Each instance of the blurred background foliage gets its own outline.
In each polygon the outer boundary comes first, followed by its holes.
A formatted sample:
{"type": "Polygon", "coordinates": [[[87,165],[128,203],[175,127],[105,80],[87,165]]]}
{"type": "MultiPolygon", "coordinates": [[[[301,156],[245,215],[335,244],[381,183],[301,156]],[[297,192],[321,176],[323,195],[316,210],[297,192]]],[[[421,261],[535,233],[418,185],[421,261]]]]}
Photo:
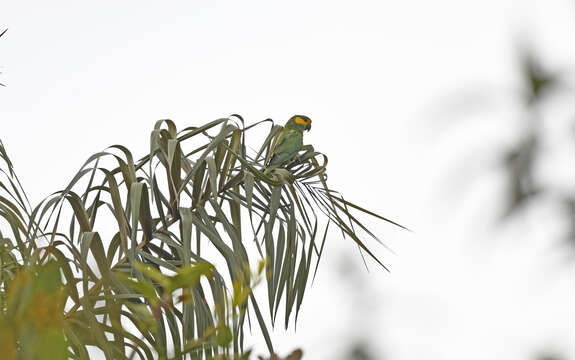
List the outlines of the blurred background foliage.
{"type": "Polygon", "coordinates": [[[544,135],[542,131],[544,118],[540,113],[546,99],[560,91],[560,75],[551,71],[543,64],[539,54],[532,48],[527,46],[521,46],[518,57],[519,69],[523,86],[519,98],[525,108],[523,125],[518,134],[515,145],[504,154],[504,165],[508,180],[507,202],[504,216],[512,215],[528,205],[529,201],[535,197],[549,193],[536,178],[535,168],[538,161],[543,161],[541,147],[542,138],[544,135]]]}
{"type": "MultiPolygon", "coordinates": [[[[255,328],[264,339],[272,359],[277,359],[269,329],[279,323],[286,328],[297,319],[307,285],[317,270],[329,230],[336,230],[381,266],[386,267],[359,237],[367,236],[380,241],[356,216],[362,213],[393,224],[397,224],[348,201],[327,186],[326,174],[327,157],[308,145],[296,161],[266,176],[263,165],[273,152],[275,140],[281,127],[268,119],[246,127],[239,114],[197,126],[191,126],[179,131],[171,120],[157,121],[150,137],[150,152],[138,161],[125,146],[115,145],[88,158],[66,187],[34,205],[29,202],[4,146],[0,142],[0,218],[2,228],[0,254],[1,341],[8,358],[85,359],[98,352],[108,359],[248,359],[252,351],[244,346],[246,327],[255,328]],[[247,139],[257,129],[264,136],[248,142],[257,149],[248,148],[247,139]],[[266,292],[260,297],[252,290],[265,281],[266,292]]],[[[302,357],[302,350],[295,350],[285,359],[296,360],[302,357]]]]}
{"type": "Polygon", "coordinates": [[[2,307],[3,311],[0,315],[0,346],[4,359],[42,359],[51,357],[57,359],[67,358],[67,344],[64,336],[63,327],[64,293],[60,276],[60,266],[55,262],[49,262],[45,264],[25,267],[16,272],[13,280],[9,277],[3,278],[3,285],[9,289],[7,296],[3,296],[2,307]]]}
{"type": "MultiPolygon", "coordinates": [[[[505,106],[515,107],[519,109],[518,127],[514,130],[511,142],[500,143],[496,154],[497,162],[505,183],[503,191],[494,197],[500,211],[496,213],[497,221],[493,229],[502,232],[506,225],[521,226],[533,219],[524,215],[537,208],[552,205],[560,209],[560,214],[567,224],[567,230],[562,239],[546,239],[555,244],[562,242],[570,247],[563,254],[575,251],[575,189],[574,185],[562,186],[561,180],[550,182],[550,178],[565,175],[550,172],[548,164],[557,161],[557,155],[549,149],[566,144],[555,144],[548,134],[551,123],[558,120],[551,110],[555,105],[568,103],[573,87],[572,73],[567,69],[558,69],[546,63],[547,56],[536,48],[535,44],[524,40],[517,45],[514,68],[520,87],[514,89],[512,100],[506,100],[505,106]]],[[[388,358],[380,351],[387,346],[385,337],[378,339],[370,335],[356,331],[349,331],[349,347],[347,352],[341,355],[341,359],[381,359],[388,358]],[[374,347],[380,348],[376,353],[374,347]]],[[[372,285],[363,284],[361,277],[353,270],[347,254],[342,254],[341,259],[341,280],[354,290],[349,291],[350,302],[357,303],[356,309],[363,309],[370,306],[372,285]]],[[[529,358],[537,360],[559,360],[568,359],[562,350],[550,343],[548,347],[543,346],[537,351],[532,353],[529,358]]],[[[370,328],[370,317],[358,311],[355,315],[356,320],[348,323],[348,328],[357,329],[356,321],[364,327],[370,328]]],[[[572,128],[571,141],[575,143],[575,118],[572,114],[572,128]]],[[[473,113],[477,111],[476,105],[470,105],[467,113],[473,113]]],[[[507,118],[508,124],[500,124],[501,129],[518,119],[507,118]]],[[[476,160],[465,153],[460,160],[476,160]]],[[[502,89],[492,89],[494,94],[501,94],[502,89]]],[[[484,94],[474,99],[480,104],[484,94]]],[[[563,167],[573,168],[567,163],[563,162],[563,167]]],[[[492,169],[487,169],[480,177],[486,175],[492,169]]],[[[376,302],[373,306],[378,307],[385,306],[376,302]]],[[[565,271],[569,272],[569,267],[565,267],[565,271]]],[[[491,149],[484,149],[487,154],[491,149]]]]}
{"type": "MultiPolygon", "coordinates": [[[[554,224],[567,225],[562,237],[559,238],[547,229],[545,237],[539,240],[540,249],[559,249],[562,256],[558,259],[572,258],[575,241],[575,188],[572,184],[572,168],[566,159],[561,157],[563,151],[569,152],[575,140],[574,133],[561,134],[570,140],[567,144],[557,141],[552,132],[559,128],[558,123],[565,120],[557,118],[566,114],[556,110],[559,106],[569,105],[573,87],[572,70],[558,68],[549,64],[549,55],[539,50],[534,39],[527,37],[516,43],[514,65],[512,69],[519,84],[513,91],[512,96],[504,99],[503,107],[516,109],[517,119],[507,113],[498,127],[503,134],[508,126],[514,126],[510,138],[498,139],[500,143],[486,140],[496,151],[486,145],[482,146],[482,160],[495,153],[498,170],[497,174],[502,176],[504,185],[500,193],[490,193],[498,211],[495,215],[497,220],[491,230],[502,233],[511,227],[528,229],[533,221],[544,224],[551,219],[537,218],[541,214],[547,214],[552,211],[554,224]],[[554,164],[560,164],[561,170],[557,171],[554,164]],[[562,221],[558,221],[557,217],[563,217],[562,221]]],[[[557,360],[568,359],[561,350],[550,342],[548,348],[544,346],[530,354],[529,358],[539,360],[557,360]]],[[[503,237],[502,241],[518,241],[512,246],[517,250],[523,246],[528,247],[534,245],[527,243],[528,234],[523,238],[503,237]]],[[[498,88],[491,91],[487,98],[501,96],[507,89],[498,88]]],[[[492,168],[484,168],[477,178],[484,179],[493,174],[492,168]]],[[[572,105],[568,112],[571,133],[575,128],[572,105]]],[[[480,158],[477,154],[470,156],[467,152],[460,160],[473,162],[480,158]]],[[[477,115],[478,109],[468,104],[467,114],[477,115]]],[[[480,111],[479,121],[488,119],[482,112],[487,110],[483,107],[480,111]]],[[[565,264],[557,264],[563,267],[566,274],[571,272],[571,268],[565,264]]],[[[480,94],[474,98],[479,104],[483,100],[480,94]]],[[[553,318],[553,309],[549,308],[549,318],[553,318]]],[[[515,334],[509,333],[509,338],[514,338],[515,334]]],[[[541,253],[540,256],[554,255],[541,253]]],[[[471,192],[479,189],[467,189],[471,192]]]]}
{"type": "MultiPolygon", "coordinates": [[[[546,133],[547,126],[546,122],[552,122],[558,120],[546,114],[546,105],[554,100],[563,101],[562,97],[570,92],[569,74],[565,71],[554,69],[545,63],[545,54],[537,51],[533,44],[522,43],[518,48],[517,67],[522,86],[517,97],[520,104],[523,108],[521,126],[517,133],[515,144],[502,154],[504,171],[507,178],[507,187],[502,220],[506,221],[513,217],[520,216],[532,208],[541,206],[548,201],[555,203],[562,209],[567,222],[571,223],[570,228],[575,229],[574,205],[575,201],[573,187],[567,188],[561,188],[546,179],[545,168],[545,163],[552,160],[549,156],[549,140],[546,133]]],[[[533,357],[538,360],[557,360],[564,359],[563,354],[552,348],[542,350],[533,357]]],[[[575,233],[572,229],[564,236],[570,243],[575,244],[575,233]]]]}

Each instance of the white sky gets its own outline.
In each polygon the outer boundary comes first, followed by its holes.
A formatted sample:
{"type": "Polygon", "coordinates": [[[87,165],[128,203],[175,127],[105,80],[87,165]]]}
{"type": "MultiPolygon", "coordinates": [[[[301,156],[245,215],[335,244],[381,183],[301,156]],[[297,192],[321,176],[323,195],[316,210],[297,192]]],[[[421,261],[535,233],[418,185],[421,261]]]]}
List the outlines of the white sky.
{"type": "Polygon", "coordinates": [[[370,299],[361,312],[350,311],[353,288],[337,283],[341,254],[350,253],[356,265],[359,257],[354,247],[333,236],[316,282],[306,295],[297,332],[275,333],[274,339],[283,353],[302,345],[309,359],[334,359],[345,347],[350,333],[338,325],[343,318],[372,340],[374,349],[389,359],[527,359],[533,351],[552,349],[575,356],[574,274],[567,272],[559,254],[549,244],[560,234],[558,221],[535,225],[538,220],[554,214],[550,205],[496,232],[495,212],[501,183],[494,171],[478,177],[494,163],[488,157],[511,140],[518,111],[511,101],[518,85],[514,59],[516,39],[530,36],[551,65],[566,68],[575,57],[575,3],[566,0],[530,1],[354,1],[229,2],[199,2],[97,1],[7,1],[1,7],[0,28],[10,28],[0,42],[0,81],[8,86],[0,89],[0,135],[33,202],[64,186],[89,155],[117,142],[128,146],[138,158],[147,151],[149,134],[156,119],[171,118],[182,128],[239,112],[249,123],[269,117],[281,123],[295,113],[310,115],[315,124],[305,140],[330,157],[329,172],[331,185],[351,200],[410,226],[417,232],[411,236],[386,226],[375,226],[399,255],[381,253],[392,266],[391,275],[377,269],[356,274],[370,299]]]}

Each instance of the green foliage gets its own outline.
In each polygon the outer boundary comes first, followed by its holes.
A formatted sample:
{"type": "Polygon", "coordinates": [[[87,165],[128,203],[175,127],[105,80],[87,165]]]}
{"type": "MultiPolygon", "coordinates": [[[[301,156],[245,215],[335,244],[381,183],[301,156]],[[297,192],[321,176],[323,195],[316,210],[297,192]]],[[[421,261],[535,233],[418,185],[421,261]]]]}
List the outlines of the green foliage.
{"type": "MultiPolygon", "coordinates": [[[[383,265],[360,239],[359,230],[378,240],[350,211],[354,210],[391,221],[347,201],[338,193],[328,188],[325,176],[327,157],[308,145],[298,159],[269,174],[264,173],[264,164],[273,152],[273,145],[281,127],[268,120],[245,127],[242,118],[236,115],[179,131],[171,120],[157,121],[151,135],[150,152],[136,162],[125,146],[115,145],[90,157],[66,187],[32,207],[29,203],[1,142],[0,157],[3,162],[0,176],[0,229],[8,229],[7,237],[0,235],[0,292],[4,317],[0,339],[5,344],[24,344],[19,330],[6,331],[9,322],[19,320],[22,325],[41,320],[47,310],[58,318],[53,331],[33,344],[47,351],[46,345],[67,349],[67,358],[87,359],[91,347],[96,347],[109,359],[248,359],[250,351],[243,348],[247,316],[261,330],[271,355],[274,351],[269,331],[283,303],[285,328],[298,315],[311,272],[317,270],[331,224],[379,263],[383,265]],[[250,143],[259,147],[252,153],[248,153],[247,136],[267,124],[271,125],[267,138],[250,143]],[[264,280],[267,286],[267,314],[263,313],[253,288],[264,280]],[[25,301],[48,303],[42,310],[28,308],[25,301]],[[17,307],[9,304],[17,292],[20,300],[17,307]],[[45,300],[54,290],[62,299],[45,300]]],[[[13,354],[34,351],[34,346],[6,346],[13,354]]]]}
{"type": "Polygon", "coordinates": [[[43,265],[21,268],[7,286],[7,301],[2,304],[3,312],[0,316],[0,347],[3,353],[3,359],[67,359],[67,344],[64,337],[63,327],[64,293],[61,286],[60,269],[57,263],[49,262],[43,265]]]}

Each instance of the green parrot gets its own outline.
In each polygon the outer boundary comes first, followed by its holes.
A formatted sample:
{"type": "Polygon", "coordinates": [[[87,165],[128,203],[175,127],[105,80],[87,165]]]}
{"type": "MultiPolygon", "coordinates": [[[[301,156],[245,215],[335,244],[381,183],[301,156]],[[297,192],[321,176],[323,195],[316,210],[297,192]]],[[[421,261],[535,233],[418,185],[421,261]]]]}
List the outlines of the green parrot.
{"type": "Polygon", "coordinates": [[[303,147],[303,130],[311,130],[311,120],[309,117],[301,115],[294,115],[288,120],[279,134],[271,157],[267,165],[266,173],[276,168],[289,162],[297,157],[298,153],[303,147]]]}

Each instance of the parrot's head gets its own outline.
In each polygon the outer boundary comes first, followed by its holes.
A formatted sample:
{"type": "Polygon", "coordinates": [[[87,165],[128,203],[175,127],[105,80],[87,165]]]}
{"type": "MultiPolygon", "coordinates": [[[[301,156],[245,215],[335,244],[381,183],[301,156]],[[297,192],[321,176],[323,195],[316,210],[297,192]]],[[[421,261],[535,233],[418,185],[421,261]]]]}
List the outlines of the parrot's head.
{"type": "Polygon", "coordinates": [[[301,131],[306,130],[310,131],[312,122],[309,117],[302,115],[293,115],[288,121],[285,125],[285,128],[287,128],[301,131]]]}

